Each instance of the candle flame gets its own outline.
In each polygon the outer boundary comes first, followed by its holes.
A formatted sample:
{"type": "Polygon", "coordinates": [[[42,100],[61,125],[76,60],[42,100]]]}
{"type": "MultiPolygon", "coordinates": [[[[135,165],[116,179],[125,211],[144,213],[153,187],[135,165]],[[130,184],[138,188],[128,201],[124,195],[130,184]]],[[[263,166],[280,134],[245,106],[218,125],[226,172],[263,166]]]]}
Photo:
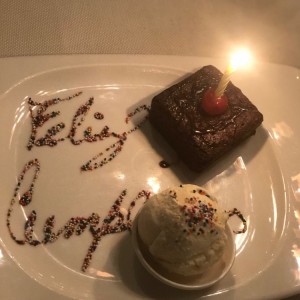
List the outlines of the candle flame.
{"type": "Polygon", "coordinates": [[[245,67],[250,65],[250,63],[252,60],[252,56],[249,50],[245,48],[241,48],[234,52],[231,56],[230,64],[229,64],[222,77],[215,91],[215,94],[217,98],[222,96],[223,95],[230,80],[231,76],[231,74],[241,67],[245,67]]]}
{"type": "Polygon", "coordinates": [[[234,72],[239,68],[249,66],[252,60],[252,56],[249,50],[245,48],[242,48],[233,53],[231,57],[230,64],[228,68],[228,70],[230,73],[234,72]]]}

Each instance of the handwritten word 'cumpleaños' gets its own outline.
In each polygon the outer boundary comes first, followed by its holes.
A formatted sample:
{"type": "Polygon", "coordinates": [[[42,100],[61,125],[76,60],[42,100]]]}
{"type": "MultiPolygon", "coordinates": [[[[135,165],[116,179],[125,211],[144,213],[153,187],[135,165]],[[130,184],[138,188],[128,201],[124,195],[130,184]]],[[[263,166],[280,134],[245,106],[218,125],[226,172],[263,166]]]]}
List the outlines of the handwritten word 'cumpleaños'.
{"type": "Polygon", "coordinates": [[[90,232],[92,240],[89,246],[81,268],[85,272],[92,260],[92,256],[103,237],[110,234],[122,232],[131,228],[132,224],[132,217],[131,219],[132,210],[135,206],[137,200],[143,198],[147,200],[151,194],[144,190],[139,192],[134,200],[130,202],[126,215],[121,210],[121,205],[127,193],[124,189],[116,199],[101,223],[100,222],[100,217],[98,213],[92,213],[87,217],[73,217],[68,220],[65,225],[55,231],[55,216],[53,215],[47,218],[43,227],[43,238],[39,240],[33,238],[37,216],[37,212],[33,209],[27,216],[24,228],[24,236],[21,238],[14,233],[11,223],[14,208],[17,204],[17,198],[19,198],[18,204],[24,207],[30,205],[33,201],[34,189],[41,167],[38,158],[27,162],[18,178],[18,181],[13,194],[7,214],[6,222],[11,238],[18,244],[24,245],[27,244],[33,246],[45,245],[57,241],[62,236],[67,239],[74,235],[79,236],[86,231],[90,232]],[[28,189],[23,187],[23,182],[29,170],[34,169],[34,174],[28,189]],[[21,196],[19,195],[21,187],[25,191],[21,196]]]}

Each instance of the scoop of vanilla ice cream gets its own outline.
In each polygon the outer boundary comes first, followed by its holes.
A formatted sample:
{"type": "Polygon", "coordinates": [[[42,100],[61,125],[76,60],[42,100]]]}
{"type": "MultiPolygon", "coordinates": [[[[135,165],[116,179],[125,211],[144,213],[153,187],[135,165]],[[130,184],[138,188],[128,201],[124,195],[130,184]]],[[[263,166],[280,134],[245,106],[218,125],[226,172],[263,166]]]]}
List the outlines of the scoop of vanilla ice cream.
{"type": "Polygon", "coordinates": [[[194,275],[202,273],[220,259],[223,254],[227,240],[225,232],[225,226],[229,215],[218,205],[217,200],[204,189],[195,185],[188,184],[170,188],[153,196],[146,202],[138,217],[138,232],[139,236],[149,251],[154,260],[170,272],[186,276],[194,275]]]}

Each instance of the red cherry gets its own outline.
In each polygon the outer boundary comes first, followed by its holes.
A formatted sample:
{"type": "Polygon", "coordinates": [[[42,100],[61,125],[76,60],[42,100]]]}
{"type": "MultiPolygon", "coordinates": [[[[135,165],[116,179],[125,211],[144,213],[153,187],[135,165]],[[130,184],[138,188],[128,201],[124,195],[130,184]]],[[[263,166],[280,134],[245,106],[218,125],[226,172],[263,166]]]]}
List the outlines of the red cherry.
{"type": "Polygon", "coordinates": [[[217,115],[222,114],[227,110],[228,106],[228,100],[226,96],[224,94],[220,97],[216,97],[215,92],[214,90],[210,88],[206,92],[204,96],[204,98],[202,102],[202,107],[205,112],[209,115],[213,116],[217,115]]]}

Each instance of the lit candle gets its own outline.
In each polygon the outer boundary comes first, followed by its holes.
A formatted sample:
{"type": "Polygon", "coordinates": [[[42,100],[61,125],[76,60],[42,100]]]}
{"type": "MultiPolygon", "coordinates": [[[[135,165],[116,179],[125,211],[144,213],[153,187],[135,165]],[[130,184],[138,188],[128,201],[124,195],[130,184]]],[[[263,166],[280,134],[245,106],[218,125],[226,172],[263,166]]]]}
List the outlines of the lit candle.
{"type": "Polygon", "coordinates": [[[230,63],[223,75],[220,81],[216,90],[215,91],[215,96],[218,98],[222,96],[223,95],[230,80],[231,74],[236,71],[240,67],[248,65],[251,59],[251,55],[249,51],[246,49],[241,49],[232,54],[230,63]]]}
{"type": "Polygon", "coordinates": [[[202,102],[202,107],[205,112],[209,115],[214,116],[219,115],[225,113],[228,107],[228,99],[224,93],[229,82],[232,73],[242,66],[248,65],[251,59],[251,56],[249,51],[245,49],[242,49],[237,51],[231,56],[231,60],[229,65],[223,75],[216,89],[210,88],[205,92],[204,98],[202,102]]]}

